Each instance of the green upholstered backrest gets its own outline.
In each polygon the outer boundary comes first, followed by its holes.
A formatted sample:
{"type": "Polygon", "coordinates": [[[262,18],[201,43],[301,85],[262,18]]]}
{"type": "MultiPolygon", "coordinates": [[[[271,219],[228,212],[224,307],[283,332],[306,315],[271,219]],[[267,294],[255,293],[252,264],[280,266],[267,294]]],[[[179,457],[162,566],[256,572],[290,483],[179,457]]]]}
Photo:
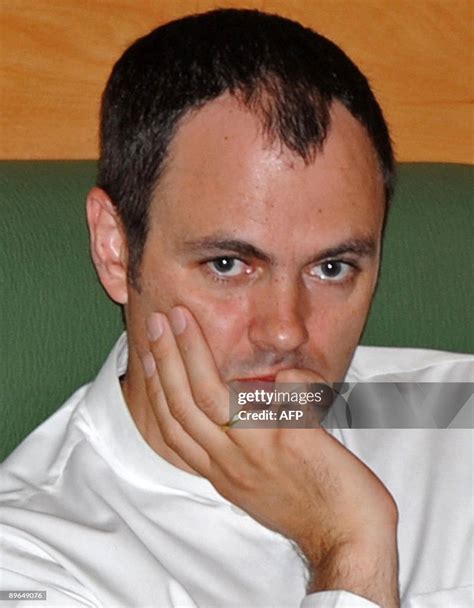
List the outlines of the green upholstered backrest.
{"type": "MultiPolygon", "coordinates": [[[[95,180],[95,165],[92,161],[44,162],[10,161],[1,163],[0,264],[1,307],[0,312],[0,412],[2,423],[0,459],[8,454],[22,438],[51,413],[80,385],[92,379],[123,327],[119,308],[108,299],[98,282],[90,260],[84,206],[86,193],[95,180]]],[[[401,164],[398,185],[387,229],[382,272],[378,290],[363,340],[363,344],[424,347],[469,352],[473,350],[471,317],[472,285],[473,167],[448,164],[401,164]]]]}

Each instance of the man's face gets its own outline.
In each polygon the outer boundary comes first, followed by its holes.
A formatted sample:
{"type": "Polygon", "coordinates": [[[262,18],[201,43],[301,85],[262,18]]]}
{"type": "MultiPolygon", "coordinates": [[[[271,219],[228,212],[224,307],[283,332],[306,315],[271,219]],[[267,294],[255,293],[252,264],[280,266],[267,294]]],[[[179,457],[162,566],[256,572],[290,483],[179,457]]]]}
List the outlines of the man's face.
{"type": "Polygon", "coordinates": [[[283,368],[307,368],[329,381],[341,380],[346,371],[366,320],[378,273],[384,204],[383,182],[372,145],[363,127],[339,104],[333,106],[331,127],[323,149],[309,165],[287,150],[262,138],[260,122],[228,95],[210,103],[184,120],[171,145],[167,168],[152,201],[149,232],[141,268],[141,293],[130,288],[127,308],[129,339],[137,347],[146,343],[145,319],[151,311],[168,312],[175,305],[184,305],[194,314],[206,337],[222,379],[226,382],[241,378],[271,376],[283,368]]]}

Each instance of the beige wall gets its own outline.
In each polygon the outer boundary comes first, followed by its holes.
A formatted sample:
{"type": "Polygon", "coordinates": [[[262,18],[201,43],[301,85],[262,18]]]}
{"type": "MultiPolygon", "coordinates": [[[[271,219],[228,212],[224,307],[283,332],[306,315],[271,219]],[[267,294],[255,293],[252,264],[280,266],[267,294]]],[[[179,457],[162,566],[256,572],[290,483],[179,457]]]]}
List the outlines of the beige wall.
{"type": "Polygon", "coordinates": [[[0,33],[1,53],[0,158],[42,159],[47,158],[95,158],[97,154],[97,119],[100,94],[113,62],[130,42],[162,22],[181,15],[218,6],[246,6],[276,12],[298,19],[338,42],[369,76],[389,119],[399,160],[473,162],[472,78],[473,74],[472,31],[472,0],[262,0],[254,2],[195,0],[0,0],[2,24],[0,33]]]}

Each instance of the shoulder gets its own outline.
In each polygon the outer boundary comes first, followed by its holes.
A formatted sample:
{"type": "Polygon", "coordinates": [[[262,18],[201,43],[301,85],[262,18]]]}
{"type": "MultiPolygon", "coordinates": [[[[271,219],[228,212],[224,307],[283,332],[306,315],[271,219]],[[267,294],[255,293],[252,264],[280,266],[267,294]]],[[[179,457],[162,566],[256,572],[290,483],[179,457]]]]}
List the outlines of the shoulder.
{"type": "MultiPolygon", "coordinates": [[[[94,599],[57,558],[53,545],[49,541],[49,531],[55,519],[60,521],[61,517],[56,486],[63,484],[74,455],[85,442],[87,423],[82,416],[82,405],[88,386],[84,386],[77,391],[62,407],[27,437],[2,464],[0,491],[0,539],[1,543],[0,560],[0,574],[4,588],[46,591],[47,606],[90,607],[98,606],[94,599]]],[[[26,598],[21,600],[21,605],[30,605],[26,598]]]]}
{"type": "Polygon", "coordinates": [[[389,380],[394,380],[428,382],[471,382],[474,375],[474,355],[427,349],[392,347],[359,346],[355,352],[347,376],[348,381],[368,380],[384,376],[389,380]]]}
{"type": "Polygon", "coordinates": [[[32,494],[51,488],[63,473],[73,452],[84,440],[87,435],[87,423],[83,410],[83,403],[90,385],[85,385],[76,391],[57,411],[38,427],[21,443],[3,463],[0,490],[0,503],[23,500],[32,494]]]}

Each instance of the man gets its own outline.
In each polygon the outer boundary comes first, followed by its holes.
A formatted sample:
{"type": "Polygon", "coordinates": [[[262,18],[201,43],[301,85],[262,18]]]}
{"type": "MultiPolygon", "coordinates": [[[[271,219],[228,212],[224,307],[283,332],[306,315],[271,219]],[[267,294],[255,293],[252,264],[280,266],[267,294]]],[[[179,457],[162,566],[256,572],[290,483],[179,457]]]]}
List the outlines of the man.
{"type": "MultiPolygon", "coordinates": [[[[408,606],[460,606],[469,603],[472,560],[466,534],[470,505],[469,469],[452,466],[469,459],[469,430],[445,433],[309,429],[239,429],[229,424],[229,384],[235,381],[334,383],[347,377],[372,378],[386,371],[410,376],[422,363],[422,356],[366,350],[353,357],[369,311],[379,272],[382,235],[393,184],[393,157],[385,121],[365,78],[335,44],[289,20],[252,11],[226,10],[187,18],[165,25],[133,44],[116,64],[103,97],[99,180],[86,201],[93,261],[105,290],[125,311],[127,328],[94,383],[81,389],[7,461],[3,497],[4,589],[46,589],[48,606],[399,606],[401,597],[408,606]],[[436,470],[444,482],[441,488],[431,478],[436,470]],[[384,354],[391,364],[377,365],[384,354]],[[456,508],[458,518],[444,520],[456,508]]],[[[436,378],[437,363],[458,370],[471,364],[465,356],[444,356],[424,364],[436,378]]]]}

